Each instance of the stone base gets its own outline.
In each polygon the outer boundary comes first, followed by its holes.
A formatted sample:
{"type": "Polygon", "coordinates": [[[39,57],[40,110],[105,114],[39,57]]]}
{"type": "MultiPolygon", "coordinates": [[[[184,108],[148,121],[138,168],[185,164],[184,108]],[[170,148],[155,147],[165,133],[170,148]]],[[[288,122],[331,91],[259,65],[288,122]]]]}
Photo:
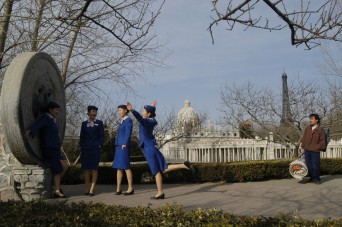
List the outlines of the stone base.
{"type": "Polygon", "coordinates": [[[0,195],[0,201],[5,202],[11,200],[13,200],[20,201],[21,199],[14,189],[12,188],[14,187],[9,187],[5,188],[1,188],[0,195]]]}
{"type": "Polygon", "coordinates": [[[18,192],[21,197],[24,201],[30,201],[38,199],[44,199],[51,198],[52,194],[52,174],[50,169],[44,169],[40,167],[36,166],[24,166],[20,167],[13,167],[13,173],[14,187],[18,192]]]}

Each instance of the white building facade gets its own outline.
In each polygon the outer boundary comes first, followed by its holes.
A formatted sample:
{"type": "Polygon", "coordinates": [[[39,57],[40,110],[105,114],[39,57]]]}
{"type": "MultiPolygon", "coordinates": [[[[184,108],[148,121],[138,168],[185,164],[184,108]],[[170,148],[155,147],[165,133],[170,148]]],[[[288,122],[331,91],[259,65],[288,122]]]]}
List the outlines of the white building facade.
{"type": "MultiPolygon", "coordinates": [[[[171,162],[179,162],[187,160],[193,162],[205,163],[214,162],[232,162],[239,161],[262,160],[291,159],[293,154],[294,154],[295,148],[292,144],[282,144],[274,142],[272,133],[271,132],[269,138],[261,139],[244,139],[240,138],[239,131],[235,130],[226,131],[222,130],[217,130],[210,122],[208,126],[184,138],[165,144],[161,149],[162,152],[167,160],[171,162]]],[[[194,118],[198,117],[194,109],[190,106],[190,102],[187,100],[184,107],[180,111],[178,114],[177,125],[179,131],[183,130],[185,125],[193,124],[194,118]],[[192,116],[188,120],[186,116],[192,116]]],[[[321,152],[321,158],[342,158],[342,139],[338,141],[331,140],[327,148],[327,152],[321,152]]],[[[171,135],[170,135],[165,139],[170,139],[171,135]]]]}

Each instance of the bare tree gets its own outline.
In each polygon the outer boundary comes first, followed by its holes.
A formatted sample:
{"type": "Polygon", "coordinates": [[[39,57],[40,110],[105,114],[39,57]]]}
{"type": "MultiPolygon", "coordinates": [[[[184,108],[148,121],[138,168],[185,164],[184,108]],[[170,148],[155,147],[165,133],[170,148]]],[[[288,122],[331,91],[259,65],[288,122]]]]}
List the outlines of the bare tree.
{"type": "Polygon", "coordinates": [[[86,115],[86,105],[94,103],[105,108],[99,111],[99,118],[104,120],[108,133],[114,133],[118,119],[116,112],[116,106],[108,102],[108,89],[114,87],[128,91],[133,91],[131,85],[133,80],[143,76],[145,65],[161,65],[163,59],[157,55],[160,46],[155,34],[151,33],[151,28],[159,15],[165,0],[122,0],[118,1],[98,0],[87,0],[83,1],[71,0],[23,0],[19,1],[5,0],[0,5],[0,85],[5,71],[11,61],[18,53],[28,51],[43,51],[52,55],[61,70],[61,75],[66,92],[67,110],[67,135],[75,136],[79,135],[80,126],[86,115]]]}
{"type": "Polygon", "coordinates": [[[276,142],[289,146],[295,145],[297,152],[300,144],[300,138],[302,134],[303,124],[306,124],[309,113],[319,113],[322,117],[327,116],[331,105],[330,98],[318,84],[310,81],[301,81],[297,79],[290,83],[289,88],[289,95],[292,118],[292,122],[281,123],[282,109],[282,93],[276,92],[282,89],[273,89],[267,88],[257,89],[250,81],[240,86],[235,84],[231,85],[227,85],[222,88],[220,93],[221,99],[221,111],[224,115],[223,124],[228,125],[234,128],[238,129],[240,125],[245,123],[246,120],[251,120],[254,126],[249,128],[252,134],[265,138],[270,131],[274,133],[276,142]]]}
{"type": "Polygon", "coordinates": [[[340,43],[331,44],[325,43],[325,44],[321,46],[322,54],[323,54],[323,58],[319,65],[319,69],[320,69],[322,75],[327,79],[326,81],[331,85],[335,83],[337,81],[341,81],[342,77],[342,62],[341,58],[342,52],[342,44],[340,43]],[[340,80],[335,80],[338,79],[340,80]]]}
{"type": "Polygon", "coordinates": [[[238,25],[243,25],[245,29],[252,28],[262,29],[270,31],[281,30],[285,28],[289,29],[290,33],[291,44],[297,46],[304,44],[310,49],[320,44],[320,40],[327,40],[342,41],[340,35],[342,31],[342,6],[340,0],[326,0],[322,1],[304,0],[296,1],[274,0],[212,0],[213,11],[214,13],[213,20],[208,27],[213,41],[213,26],[221,22],[226,22],[227,30],[232,30],[238,25]]]}
{"type": "Polygon", "coordinates": [[[340,139],[342,136],[342,72],[341,61],[342,47],[341,43],[335,43],[333,44],[326,44],[322,45],[323,58],[321,63],[318,65],[325,80],[328,84],[327,92],[329,93],[332,98],[332,103],[331,108],[329,111],[329,115],[324,118],[323,122],[326,126],[330,128],[330,137],[333,139],[340,139]]]}
{"type": "Polygon", "coordinates": [[[156,39],[156,35],[150,32],[152,26],[159,15],[164,0],[149,1],[141,0],[117,1],[113,2],[105,0],[69,1],[37,0],[33,1],[23,0],[21,1],[7,1],[2,5],[0,43],[4,46],[0,53],[3,60],[0,64],[0,81],[2,79],[5,69],[17,53],[25,51],[45,51],[52,55],[60,67],[66,90],[89,90],[95,93],[99,92],[100,81],[105,81],[115,86],[121,86],[131,90],[130,84],[132,80],[143,75],[145,64],[161,65],[162,59],[156,55],[160,45],[156,39]]]}
{"type": "Polygon", "coordinates": [[[329,111],[327,116],[323,119],[322,123],[327,127],[330,129],[330,138],[335,140],[340,139],[342,138],[342,87],[341,83],[340,83],[329,87],[328,91],[330,94],[332,98],[332,103],[329,111]]]}
{"type": "Polygon", "coordinates": [[[26,51],[44,51],[53,56],[59,66],[66,93],[67,109],[67,125],[68,135],[78,135],[79,125],[85,113],[86,105],[91,102],[100,104],[108,98],[108,91],[113,88],[120,89],[124,92],[134,92],[131,86],[134,80],[143,76],[145,66],[149,64],[156,65],[162,65],[163,59],[157,55],[160,45],[155,35],[150,30],[160,13],[164,0],[147,1],[143,0],[116,1],[98,0],[88,0],[84,1],[68,0],[55,1],[51,0],[23,0],[19,1],[7,0],[1,3],[0,34],[0,85],[6,69],[10,62],[18,53],[26,51]]]}
{"type": "Polygon", "coordinates": [[[8,29],[9,24],[12,11],[13,4],[14,0],[7,0],[2,3],[1,7],[3,14],[2,12],[0,23],[0,67],[2,62],[2,61],[4,53],[6,41],[7,37],[8,29]]]}

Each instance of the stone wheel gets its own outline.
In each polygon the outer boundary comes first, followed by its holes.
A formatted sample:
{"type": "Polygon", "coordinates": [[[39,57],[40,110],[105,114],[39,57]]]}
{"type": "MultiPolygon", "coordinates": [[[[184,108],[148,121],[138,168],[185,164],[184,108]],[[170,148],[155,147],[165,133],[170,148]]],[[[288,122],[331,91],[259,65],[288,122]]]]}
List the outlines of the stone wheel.
{"type": "Polygon", "coordinates": [[[61,78],[60,72],[55,62],[50,55],[42,52],[27,52],[20,54],[13,59],[6,72],[3,82],[0,101],[1,107],[0,111],[2,124],[7,144],[10,150],[17,159],[23,164],[41,164],[43,159],[40,145],[39,136],[27,139],[24,137],[24,133],[36,120],[40,118],[46,109],[48,102],[53,100],[60,104],[60,114],[57,120],[59,132],[59,136],[62,142],[64,136],[66,117],[65,96],[63,84],[61,78]]]}

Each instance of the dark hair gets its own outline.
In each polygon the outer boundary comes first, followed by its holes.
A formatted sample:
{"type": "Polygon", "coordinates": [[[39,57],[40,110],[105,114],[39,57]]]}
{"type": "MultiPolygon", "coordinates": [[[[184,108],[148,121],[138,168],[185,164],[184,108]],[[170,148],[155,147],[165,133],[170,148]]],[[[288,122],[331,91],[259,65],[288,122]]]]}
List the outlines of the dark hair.
{"type": "Polygon", "coordinates": [[[315,113],[311,114],[310,113],[309,118],[314,117],[318,122],[319,124],[320,122],[320,118],[318,114],[313,114],[315,113]]]}
{"type": "Polygon", "coordinates": [[[131,112],[127,109],[127,105],[121,104],[123,105],[120,105],[116,108],[120,109],[119,108],[126,110],[127,113],[131,112]]]}
{"type": "Polygon", "coordinates": [[[147,111],[147,113],[150,113],[150,117],[152,118],[156,117],[156,114],[151,112],[147,111]]]}

